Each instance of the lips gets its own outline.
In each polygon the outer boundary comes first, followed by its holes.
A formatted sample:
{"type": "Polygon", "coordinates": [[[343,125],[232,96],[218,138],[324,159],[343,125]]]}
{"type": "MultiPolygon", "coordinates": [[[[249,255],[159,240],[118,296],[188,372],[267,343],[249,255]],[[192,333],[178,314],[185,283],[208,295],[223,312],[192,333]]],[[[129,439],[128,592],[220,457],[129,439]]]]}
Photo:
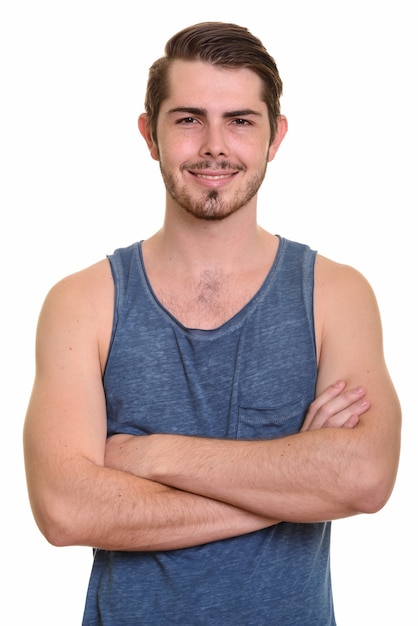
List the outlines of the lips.
{"type": "Polygon", "coordinates": [[[210,180],[220,180],[228,178],[229,178],[237,173],[236,172],[232,172],[228,174],[204,174],[200,173],[190,172],[192,174],[196,177],[199,178],[210,180]]]}
{"type": "Polygon", "coordinates": [[[193,177],[197,184],[201,186],[210,189],[219,189],[228,185],[238,173],[237,171],[230,171],[226,172],[224,171],[220,172],[219,170],[215,171],[198,171],[188,170],[189,174],[193,177]]]}
{"type": "Polygon", "coordinates": [[[182,171],[187,171],[194,176],[210,179],[218,179],[227,178],[236,174],[240,171],[244,170],[243,166],[227,161],[228,160],[214,161],[207,160],[205,161],[195,163],[189,162],[184,163],[181,167],[182,171]]]}
{"type": "Polygon", "coordinates": [[[181,169],[193,177],[203,186],[211,188],[218,188],[228,184],[239,172],[245,170],[242,166],[226,161],[219,161],[215,162],[207,160],[197,163],[184,163],[181,169]]]}

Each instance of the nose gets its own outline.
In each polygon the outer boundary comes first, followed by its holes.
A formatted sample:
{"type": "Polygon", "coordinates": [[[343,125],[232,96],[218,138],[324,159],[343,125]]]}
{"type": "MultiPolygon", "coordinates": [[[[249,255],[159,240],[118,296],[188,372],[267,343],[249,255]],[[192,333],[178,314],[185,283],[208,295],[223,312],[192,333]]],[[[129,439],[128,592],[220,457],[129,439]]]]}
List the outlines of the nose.
{"type": "Polygon", "coordinates": [[[221,125],[207,124],[203,136],[200,151],[200,155],[206,157],[211,156],[212,158],[225,157],[229,154],[229,151],[225,135],[225,131],[221,125]]]}

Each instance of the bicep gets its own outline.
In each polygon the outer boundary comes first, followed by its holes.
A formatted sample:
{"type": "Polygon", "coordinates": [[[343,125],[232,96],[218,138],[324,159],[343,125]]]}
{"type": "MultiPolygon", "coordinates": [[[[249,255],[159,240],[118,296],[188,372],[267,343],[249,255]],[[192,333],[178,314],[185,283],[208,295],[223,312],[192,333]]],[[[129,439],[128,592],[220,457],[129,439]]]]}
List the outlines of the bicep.
{"type": "Polygon", "coordinates": [[[361,417],[357,433],[359,437],[366,436],[371,449],[388,461],[392,460],[392,468],[396,468],[399,451],[400,423],[400,409],[398,399],[385,362],[382,330],[379,310],[373,290],[361,274],[349,267],[336,264],[320,259],[317,268],[315,295],[315,313],[318,324],[318,393],[337,379],[345,379],[348,387],[363,386],[366,390],[368,399],[371,403],[370,409],[361,417]]]}
{"type": "Polygon", "coordinates": [[[382,330],[380,316],[374,293],[365,279],[353,269],[345,266],[332,265],[324,271],[320,271],[321,264],[317,270],[322,279],[316,279],[315,296],[315,317],[317,332],[318,360],[318,383],[319,391],[323,389],[335,379],[335,375],[343,377],[348,383],[365,385],[367,380],[375,375],[379,376],[385,371],[382,330]],[[346,378],[350,375],[354,376],[354,381],[346,378]]]}
{"type": "Polygon", "coordinates": [[[95,315],[80,293],[77,284],[60,284],[51,290],[46,299],[39,318],[36,342],[36,375],[25,421],[24,434],[25,460],[29,492],[33,505],[43,508],[46,502],[66,491],[70,491],[81,464],[103,464],[106,433],[106,414],[99,359],[95,315]]]}

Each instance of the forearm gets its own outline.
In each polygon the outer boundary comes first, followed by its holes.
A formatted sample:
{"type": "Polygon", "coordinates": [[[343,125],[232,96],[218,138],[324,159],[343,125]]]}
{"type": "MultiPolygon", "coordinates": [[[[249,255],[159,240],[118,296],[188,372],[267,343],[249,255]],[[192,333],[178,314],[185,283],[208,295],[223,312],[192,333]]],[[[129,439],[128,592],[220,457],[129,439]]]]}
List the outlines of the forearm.
{"type": "Polygon", "coordinates": [[[47,500],[55,504],[42,506],[37,517],[41,530],[53,545],[83,545],[112,550],[146,551],[151,550],[170,550],[189,547],[248,533],[273,525],[275,521],[245,511],[228,504],[166,486],[116,470],[95,466],[82,470],[79,482],[75,471],[67,490],[62,484],[47,500]]]}
{"type": "Polygon", "coordinates": [[[374,476],[368,477],[374,471],[373,460],[368,460],[365,446],[360,444],[360,426],[355,429],[324,429],[268,441],[234,441],[197,438],[173,435],[153,435],[149,437],[142,463],[142,474],[159,482],[237,506],[257,514],[293,522],[311,522],[339,518],[379,508],[371,487],[374,476]]]}
{"type": "Polygon", "coordinates": [[[399,453],[398,403],[394,394],[386,393],[388,401],[377,410],[370,411],[370,402],[364,398],[365,392],[361,387],[344,390],[345,384],[340,381],[324,390],[311,405],[300,433],[280,439],[253,441],[223,440],[167,434],[144,436],[116,435],[107,440],[105,459],[106,464],[173,487],[226,503],[269,518],[293,522],[313,522],[344,517],[362,512],[374,512],[383,506],[390,494],[395,478],[399,453]],[[366,413],[367,417],[360,421],[358,417],[366,413]]]}
{"type": "Polygon", "coordinates": [[[164,484],[240,507],[258,514],[279,516],[286,521],[314,521],[347,515],[348,511],[335,506],[335,489],[322,480],[322,490],[318,492],[318,463],[325,476],[330,472],[324,465],[323,453],[317,463],[315,447],[310,441],[312,433],[295,437],[269,441],[238,441],[198,438],[173,435],[151,435],[148,439],[149,446],[142,458],[142,475],[164,484]]]}

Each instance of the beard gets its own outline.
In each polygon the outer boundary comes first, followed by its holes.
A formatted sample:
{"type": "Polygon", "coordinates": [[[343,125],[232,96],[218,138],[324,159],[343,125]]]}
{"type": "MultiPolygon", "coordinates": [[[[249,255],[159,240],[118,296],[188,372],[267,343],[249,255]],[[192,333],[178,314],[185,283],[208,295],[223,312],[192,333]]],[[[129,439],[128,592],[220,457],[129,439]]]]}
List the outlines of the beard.
{"type": "MultiPolygon", "coordinates": [[[[250,202],[257,193],[265,177],[267,166],[267,158],[263,170],[249,178],[244,187],[237,190],[232,198],[224,199],[222,190],[214,189],[202,191],[200,195],[196,193],[192,194],[186,184],[182,187],[178,184],[174,176],[166,170],[160,160],[160,170],[167,191],[171,198],[184,210],[198,219],[206,220],[219,221],[228,217],[250,202]]],[[[193,164],[184,164],[180,170],[198,171],[204,169],[211,169],[243,171],[243,166],[233,166],[227,162],[223,161],[215,164],[208,162],[193,164]]]]}

